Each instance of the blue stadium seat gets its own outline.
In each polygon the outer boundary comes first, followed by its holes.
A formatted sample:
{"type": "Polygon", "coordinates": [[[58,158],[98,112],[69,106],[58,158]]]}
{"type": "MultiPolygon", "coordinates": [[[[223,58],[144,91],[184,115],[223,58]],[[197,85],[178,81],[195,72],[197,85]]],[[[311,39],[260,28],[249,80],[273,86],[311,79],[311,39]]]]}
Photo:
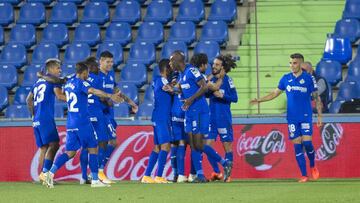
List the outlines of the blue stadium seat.
{"type": "Polygon", "coordinates": [[[215,57],[219,55],[220,53],[220,48],[218,43],[214,41],[201,41],[197,43],[194,49],[194,53],[203,53],[207,54],[209,63],[212,64],[215,57]]]}
{"type": "Polygon", "coordinates": [[[74,63],[65,63],[61,65],[62,73],[61,75],[64,77],[75,73],[76,64],[74,63]]]}
{"type": "Polygon", "coordinates": [[[22,87],[22,86],[18,88],[15,93],[14,100],[14,104],[16,104],[25,105],[26,103],[26,99],[31,89],[31,87],[22,87]]]}
{"type": "Polygon", "coordinates": [[[131,82],[121,81],[118,84],[118,86],[122,93],[124,94],[131,99],[136,103],[138,103],[138,90],[134,83],[131,82]]]}
{"type": "Polygon", "coordinates": [[[27,54],[25,46],[21,44],[12,43],[8,43],[3,49],[0,56],[0,64],[7,64],[15,66],[16,68],[20,68],[27,63],[27,54]]]}
{"type": "Polygon", "coordinates": [[[0,25],[4,26],[8,26],[10,24],[14,22],[14,11],[12,5],[8,3],[0,3],[0,25]]]}
{"type": "Polygon", "coordinates": [[[141,64],[133,63],[128,63],[122,68],[120,76],[120,81],[124,81],[133,83],[139,88],[141,88],[147,81],[147,73],[145,65],[141,64]]]}
{"type": "Polygon", "coordinates": [[[336,61],[332,60],[322,60],[317,64],[316,69],[316,74],[325,78],[327,82],[328,82],[333,86],[339,83],[342,79],[342,67],[340,63],[336,61]]]}
{"type": "Polygon", "coordinates": [[[89,1],[96,2],[105,2],[109,4],[114,4],[112,3],[116,2],[116,0],[91,0],[89,1]]]}
{"type": "Polygon", "coordinates": [[[0,65],[0,86],[3,86],[9,89],[11,89],[16,86],[18,78],[17,72],[15,67],[11,65],[0,65]]]}
{"type": "Polygon", "coordinates": [[[61,103],[57,103],[56,105],[55,103],[54,113],[54,117],[57,118],[62,118],[66,117],[64,115],[64,105],[61,103]]]}
{"type": "Polygon", "coordinates": [[[202,0],[185,0],[180,3],[178,14],[176,18],[177,21],[193,21],[194,23],[198,23],[203,20],[204,20],[205,16],[205,12],[203,2],[202,0]]]}
{"type": "Polygon", "coordinates": [[[45,5],[49,5],[53,0],[27,0],[27,2],[34,3],[41,3],[45,5]]]}
{"type": "Polygon", "coordinates": [[[69,2],[77,4],[80,4],[84,2],[86,0],[57,0],[60,2],[69,2]]]}
{"type": "Polygon", "coordinates": [[[22,84],[22,86],[32,86],[38,79],[36,73],[42,70],[42,66],[38,64],[36,65],[31,65],[27,66],[27,67],[24,72],[24,76],[22,84]]]}
{"type": "Polygon", "coordinates": [[[152,112],[154,108],[154,104],[151,102],[143,102],[143,103],[139,105],[139,108],[137,113],[136,114],[136,119],[141,120],[150,120],[152,116],[152,112]]]}
{"type": "Polygon", "coordinates": [[[138,33],[136,41],[142,41],[150,43],[154,43],[152,44],[157,45],[159,44],[163,41],[164,37],[164,32],[162,24],[158,22],[143,22],[140,26],[138,30],[138,33]]]}
{"type": "Polygon", "coordinates": [[[0,0],[0,3],[9,3],[13,5],[17,5],[21,2],[23,1],[19,0],[0,0]]]}
{"type": "Polygon", "coordinates": [[[84,60],[91,55],[91,51],[89,45],[82,43],[72,43],[66,48],[64,58],[64,62],[67,63],[72,63],[74,64],[80,61],[82,61],[84,60]]]}
{"type": "Polygon", "coordinates": [[[360,87],[358,83],[351,81],[349,82],[342,82],[340,85],[337,97],[336,101],[337,100],[341,100],[348,101],[352,99],[359,98],[360,98],[360,87]]]}
{"type": "Polygon", "coordinates": [[[112,53],[113,55],[113,61],[115,66],[116,66],[120,65],[123,61],[123,50],[120,44],[111,42],[105,42],[101,44],[100,44],[97,50],[96,56],[98,57],[96,58],[100,58],[100,54],[105,51],[108,51],[112,53]]]}
{"type": "Polygon", "coordinates": [[[49,18],[49,23],[59,23],[69,25],[71,25],[77,21],[78,17],[77,9],[76,5],[72,2],[57,2],[53,7],[51,13],[50,20],[49,18]]]}
{"type": "Polygon", "coordinates": [[[35,28],[33,25],[29,24],[17,24],[11,29],[9,42],[19,43],[23,44],[26,48],[28,48],[35,44],[36,40],[36,35],[35,28]]]}
{"type": "Polygon", "coordinates": [[[124,22],[118,22],[116,23],[112,23],[108,26],[106,30],[105,35],[104,41],[107,42],[111,42],[118,43],[122,46],[126,46],[131,40],[132,39],[131,32],[131,28],[129,24],[124,22]]]}
{"type": "Polygon", "coordinates": [[[173,18],[172,5],[168,0],[154,0],[148,5],[145,16],[144,21],[149,21],[156,22],[154,21],[160,22],[164,24],[168,23],[173,18]]]}
{"type": "Polygon", "coordinates": [[[347,0],[345,4],[345,7],[343,13],[343,18],[355,18],[360,19],[360,11],[359,13],[360,7],[360,1],[356,0],[347,0]]]}
{"type": "Polygon", "coordinates": [[[349,39],[350,38],[343,38],[331,36],[329,36],[326,41],[326,42],[323,55],[323,59],[326,60],[335,60],[341,63],[341,64],[345,64],[352,59],[352,50],[351,43],[349,39]]]}
{"type": "Polygon", "coordinates": [[[224,21],[228,23],[232,22],[233,21],[237,18],[237,6],[235,0],[215,0],[215,2],[211,5],[211,9],[209,15],[208,20],[215,21],[224,21]]]}
{"type": "Polygon", "coordinates": [[[112,19],[112,22],[126,22],[132,25],[136,24],[140,19],[141,17],[141,13],[140,4],[137,2],[139,1],[129,0],[123,0],[125,1],[121,1],[116,7],[114,15],[112,19]]]}
{"type": "Polygon", "coordinates": [[[183,41],[188,45],[189,45],[195,41],[196,36],[196,32],[195,25],[193,22],[189,21],[180,21],[182,22],[177,22],[172,25],[171,27],[169,36],[168,41],[183,41]]]}
{"type": "Polygon", "coordinates": [[[43,32],[42,39],[41,43],[53,43],[57,45],[59,47],[61,47],[69,42],[68,28],[67,27],[65,24],[48,24],[47,27],[44,28],[43,32]]]}
{"type": "Polygon", "coordinates": [[[342,19],[338,21],[337,20],[334,31],[334,35],[335,37],[348,38],[350,39],[351,43],[353,43],[357,41],[358,38],[359,40],[360,34],[360,22],[356,19],[342,19]]]}
{"type": "Polygon", "coordinates": [[[59,58],[59,51],[56,45],[52,43],[41,43],[35,46],[32,56],[32,60],[31,63],[34,64],[43,64],[50,58],[59,58]]]}
{"type": "Polygon", "coordinates": [[[209,40],[218,42],[220,45],[224,43],[228,40],[228,29],[227,24],[223,21],[208,21],[203,27],[201,35],[200,40],[204,41],[209,40]]]}
{"type": "Polygon", "coordinates": [[[154,100],[154,94],[153,87],[150,85],[146,88],[144,98],[144,102],[146,101],[148,102],[152,102],[153,104],[154,100]]]}
{"type": "Polygon", "coordinates": [[[8,89],[7,91],[6,87],[2,86],[0,86],[0,111],[2,111],[6,106],[7,108],[8,102],[9,104],[8,99],[8,89]]]}
{"type": "Polygon", "coordinates": [[[5,114],[5,118],[17,119],[20,118],[30,118],[31,115],[26,105],[9,105],[11,106],[7,107],[5,114]]]}
{"type": "Polygon", "coordinates": [[[108,4],[105,2],[88,2],[85,7],[84,10],[83,17],[81,21],[81,23],[94,23],[102,25],[109,21],[110,17],[108,4]]]}
{"type": "Polygon", "coordinates": [[[349,64],[348,69],[347,76],[345,80],[346,81],[356,81],[359,85],[360,83],[360,62],[358,61],[353,61],[349,64]]]}
{"type": "Polygon", "coordinates": [[[342,100],[337,100],[333,101],[330,105],[329,109],[329,113],[331,113],[335,114],[339,113],[339,111],[341,107],[341,105],[346,101],[342,100]]]}
{"type": "Polygon", "coordinates": [[[4,41],[4,28],[3,30],[2,26],[0,26],[0,46],[3,45],[4,41]]]}
{"type": "Polygon", "coordinates": [[[81,24],[75,29],[74,40],[73,42],[78,43],[85,43],[89,45],[89,46],[93,46],[97,45],[100,41],[100,29],[98,25],[96,24],[92,24],[81,24]]]}
{"type": "Polygon", "coordinates": [[[185,42],[179,41],[167,41],[163,46],[161,52],[161,59],[169,59],[171,55],[174,51],[178,50],[182,51],[185,55],[185,59],[187,62],[188,58],[188,53],[187,44],[186,46],[185,42]]]}
{"type": "Polygon", "coordinates": [[[114,104],[114,116],[116,117],[120,117],[124,118],[129,117],[129,108],[128,104],[124,103],[119,103],[121,104],[114,104]]]}
{"type": "Polygon", "coordinates": [[[39,25],[45,22],[45,15],[46,17],[45,9],[44,5],[41,3],[26,3],[20,8],[20,12],[18,20],[17,18],[17,23],[39,25]]]}
{"type": "Polygon", "coordinates": [[[152,43],[140,42],[136,42],[131,46],[129,56],[127,63],[142,63],[146,65],[146,66],[150,65],[155,62],[155,58],[156,54],[154,45],[152,43]]]}

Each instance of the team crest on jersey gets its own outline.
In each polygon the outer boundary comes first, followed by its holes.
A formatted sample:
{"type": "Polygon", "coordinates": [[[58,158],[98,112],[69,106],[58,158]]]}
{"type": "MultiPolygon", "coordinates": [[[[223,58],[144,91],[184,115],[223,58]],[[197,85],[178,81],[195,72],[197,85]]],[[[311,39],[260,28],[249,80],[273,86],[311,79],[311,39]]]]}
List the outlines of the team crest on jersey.
{"type": "Polygon", "coordinates": [[[197,68],[191,68],[190,70],[195,77],[197,78],[201,76],[201,74],[197,68]]]}
{"type": "Polygon", "coordinates": [[[89,87],[90,85],[88,82],[84,81],[83,84],[85,87],[89,87]]]}
{"type": "Polygon", "coordinates": [[[235,88],[235,84],[234,86],[233,81],[230,77],[228,80],[230,88],[235,88]]]}
{"type": "Polygon", "coordinates": [[[304,79],[301,79],[300,82],[300,84],[304,84],[305,83],[304,79]]]}

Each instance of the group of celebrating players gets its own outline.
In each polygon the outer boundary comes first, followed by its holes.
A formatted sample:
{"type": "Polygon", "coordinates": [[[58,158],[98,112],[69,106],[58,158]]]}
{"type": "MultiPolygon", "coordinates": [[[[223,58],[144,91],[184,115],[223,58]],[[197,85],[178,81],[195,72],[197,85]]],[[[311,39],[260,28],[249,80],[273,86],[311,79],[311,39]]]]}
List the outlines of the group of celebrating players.
{"type": "MultiPolygon", "coordinates": [[[[232,146],[233,140],[232,117],[230,105],[238,101],[236,89],[231,78],[227,74],[237,65],[231,55],[219,55],[214,59],[211,74],[205,75],[208,64],[208,59],[205,53],[194,54],[188,65],[185,61],[185,55],[180,51],[174,51],[169,59],[162,59],[159,63],[160,75],[153,78],[152,86],[154,93],[154,108],[152,116],[154,135],[154,147],[149,157],[147,167],[141,183],[171,183],[163,175],[166,160],[169,152],[174,176],[173,182],[181,183],[185,182],[204,183],[209,181],[204,174],[202,166],[203,153],[206,154],[213,171],[210,177],[210,181],[222,180],[230,183],[233,164],[233,157],[232,146]],[[185,176],[185,152],[188,144],[191,149],[191,170],[189,176],[185,176]],[[212,146],[219,134],[225,153],[224,157],[220,156],[212,146]],[[152,172],[157,162],[158,166],[156,174],[152,179],[152,172]],[[219,163],[223,168],[223,174],[219,168],[219,163]]],[[[114,118],[113,103],[127,102],[135,114],[139,107],[117,88],[113,66],[113,57],[110,52],[106,51],[100,54],[99,63],[95,57],[89,57],[85,61],[77,63],[75,74],[61,78],[61,65],[59,59],[51,59],[46,62],[44,71],[38,73],[39,78],[32,88],[26,100],[30,111],[33,115],[33,124],[36,143],[40,150],[39,162],[42,170],[39,176],[40,181],[49,188],[54,188],[54,175],[67,161],[75,156],[77,150],[81,149],[80,156],[80,163],[83,174],[79,184],[91,184],[91,187],[109,187],[113,181],[108,179],[104,173],[104,168],[116,145],[116,122],[114,118]],[[54,108],[55,98],[67,102],[66,144],[65,151],[54,160],[55,155],[59,147],[59,138],[54,118],[54,108]],[[87,174],[88,165],[91,173],[87,174]]],[[[319,170],[315,167],[314,148],[312,142],[312,123],[311,94],[319,104],[316,83],[312,76],[301,70],[300,66],[304,59],[301,54],[293,54],[290,61],[291,73],[285,74],[281,80],[277,89],[262,98],[254,99],[249,103],[254,104],[271,100],[277,97],[282,91],[286,91],[288,99],[287,114],[290,140],[294,143],[295,155],[302,176],[298,182],[307,182],[306,163],[303,151],[305,150],[310,162],[311,172],[314,179],[319,179],[319,170]]],[[[321,112],[317,124],[321,125],[321,112]]],[[[317,105],[319,113],[322,106],[317,105]]]]}
{"type": "MultiPolygon", "coordinates": [[[[28,107],[33,116],[33,124],[36,143],[40,150],[39,165],[43,167],[38,179],[49,188],[54,188],[54,175],[65,163],[76,155],[77,150],[81,149],[80,156],[80,163],[83,174],[79,184],[91,184],[91,187],[108,187],[113,181],[108,179],[103,170],[116,145],[116,121],[114,120],[113,103],[127,102],[135,114],[139,107],[118,89],[115,80],[115,74],[113,70],[113,56],[109,51],[101,52],[99,63],[95,57],[90,57],[83,61],[76,64],[75,74],[61,78],[61,62],[57,59],[50,59],[46,62],[44,71],[38,73],[39,78],[32,88],[27,98],[28,107]],[[61,154],[53,161],[59,147],[59,138],[54,118],[55,97],[67,103],[66,141],[65,152],[61,154]],[[91,173],[87,174],[88,165],[91,173]]],[[[154,130],[154,142],[155,146],[149,158],[149,162],[142,183],[169,183],[163,176],[163,171],[168,153],[171,147],[171,161],[174,171],[175,182],[188,182],[184,172],[184,160],[186,144],[191,146],[192,170],[189,178],[191,182],[207,182],[202,169],[202,151],[206,154],[214,169],[211,180],[220,180],[223,176],[217,164],[221,163],[224,168],[224,181],[230,181],[233,157],[231,144],[233,140],[231,122],[230,102],[237,102],[236,90],[231,79],[225,74],[237,66],[231,56],[220,55],[215,59],[212,74],[208,77],[204,75],[208,62],[207,56],[203,54],[197,54],[192,57],[190,65],[185,63],[185,55],[181,52],[175,51],[169,60],[165,58],[159,62],[160,76],[153,78],[154,100],[154,108],[152,118],[154,130]],[[225,159],[218,155],[211,146],[219,133],[226,152],[225,159]],[[153,180],[150,175],[156,162],[158,162],[158,168],[156,176],[153,180]],[[205,96],[209,97],[210,103],[210,112],[205,96]]]]}

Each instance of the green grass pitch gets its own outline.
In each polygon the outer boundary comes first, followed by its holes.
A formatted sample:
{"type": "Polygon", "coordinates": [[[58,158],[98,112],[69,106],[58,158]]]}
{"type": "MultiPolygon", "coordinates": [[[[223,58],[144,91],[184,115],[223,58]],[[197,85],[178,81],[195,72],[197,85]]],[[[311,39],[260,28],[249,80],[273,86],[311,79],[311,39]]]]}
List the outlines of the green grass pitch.
{"type": "Polygon", "coordinates": [[[236,180],[230,183],[223,183],[219,182],[203,184],[143,184],[136,182],[122,181],[115,184],[108,188],[90,188],[90,185],[79,185],[78,182],[61,182],[52,189],[49,189],[37,183],[24,182],[12,183],[0,182],[0,202],[82,202],[86,203],[95,202],[102,202],[106,203],[115,202],[166,202],[170,203],[181,202],[218,202],[222,203],[231,202],[260,202],[264,203],[279,202],[314,202],[318,203],[327,202],[360,202],[360,179],[322,179],[316,182],[298,183],[293,179],[270,180],[268,179],[250,179],[248,180],[236,180]]]}

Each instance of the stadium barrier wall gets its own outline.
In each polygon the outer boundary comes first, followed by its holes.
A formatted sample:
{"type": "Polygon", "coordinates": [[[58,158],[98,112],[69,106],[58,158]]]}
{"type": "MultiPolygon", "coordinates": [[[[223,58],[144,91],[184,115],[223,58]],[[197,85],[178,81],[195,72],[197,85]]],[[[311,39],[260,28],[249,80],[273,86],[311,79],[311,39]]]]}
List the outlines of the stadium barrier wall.
{"type": "MultiPolygon", "coordinates": [[[[292,143],[288,140],[286,119],[282,116],[273,116],[261,117],[252,117],[234,118],[234,161],[233,178],[295,178],[299,176],[299,172],[297,168],[292,143]]],[[[324,118],[324,125],[319,129],[314,122],[314,133],[313,137],[316,154],[316,158],[321,177],[336,178],[347,178],[360,177],[358,154],[360,154],[360,116],[334,116],[324,118]]],[[[37,181],[39,172],[38,161],[39,152],[36,146],[30,121],[0,121],[0,181],[37,181]]],[[[115,150],[105,170],[110,179],[119,180],[139,180],[144,174],[149,154],[153,146],[152,138],[153,134],[151,123],[147,121],[118,121],[119,125],[117,128],[118,140],[119,145],[115,150]]],[[[76,180],[80,178],[79,153],[75,158],[67,163],[56,175],[56,180],[76,180]]],[[[66,134],[65,121],[57,121],[61,144],[58,154],[64,151],[66,134]]],[[[170,159],[168,158],[165,169],[166,177],[172,178],[170,159]]],[[[206,156],[203,157],[204,169],[207,176],[211,173],[206,156]]],[[[217,142],[215,146],[220,155],[224,155],[221,143],[217,142]]],[[[189,150],[187,150],[186,171],[189,172],[189,150]]]]}

